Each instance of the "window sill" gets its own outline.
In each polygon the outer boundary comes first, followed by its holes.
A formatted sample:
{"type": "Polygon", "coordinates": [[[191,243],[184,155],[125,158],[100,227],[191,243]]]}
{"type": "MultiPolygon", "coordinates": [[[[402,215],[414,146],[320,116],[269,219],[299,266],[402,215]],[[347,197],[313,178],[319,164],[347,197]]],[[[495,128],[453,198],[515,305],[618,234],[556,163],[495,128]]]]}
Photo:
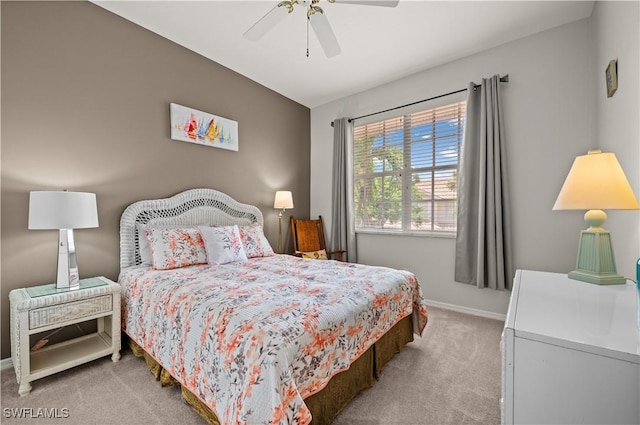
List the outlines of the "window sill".
{"type": "Polygon", "coordinates": [[[378,229],[361,229],[354,232],[357,234],[386,235],[384,236],[399,236],[420,237],[437,238],[452,239],[456,239],[456,232],[441,232],[419,231],[386,230],[378,229]]]}

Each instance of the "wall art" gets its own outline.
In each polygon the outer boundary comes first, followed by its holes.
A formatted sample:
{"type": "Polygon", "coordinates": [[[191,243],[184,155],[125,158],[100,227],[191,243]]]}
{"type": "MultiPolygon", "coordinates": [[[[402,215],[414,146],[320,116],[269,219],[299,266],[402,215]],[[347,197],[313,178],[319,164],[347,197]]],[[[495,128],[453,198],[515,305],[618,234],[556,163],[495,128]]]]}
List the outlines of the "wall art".
{"type": "Polygon", "coordinates": [[[170,104],[171,126],[171,139],[181,141],[220,148],[234,151],[238,151],[238,123],[232,120],[220,117],[198,110],[173,103],[170,104]]]}
{"type": "Polygon", "coordinates": [[[608,65],[605,72],[606,79],[607,97],[612,97],[616,91],[618,87],[617,68],[617,60],[611,60],[608,65]]]}

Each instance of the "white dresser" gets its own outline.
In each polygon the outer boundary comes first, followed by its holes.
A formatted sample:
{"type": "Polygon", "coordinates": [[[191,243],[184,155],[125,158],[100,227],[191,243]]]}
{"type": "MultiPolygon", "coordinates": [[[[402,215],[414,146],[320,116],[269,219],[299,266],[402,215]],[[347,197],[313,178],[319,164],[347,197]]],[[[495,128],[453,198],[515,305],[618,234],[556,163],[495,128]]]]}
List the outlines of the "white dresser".
{"type": "Polygon", "coordinates": [[[503,424],[640,424],[640,333],[639,292],[636,284],[601,286],[570,279],[564,274],[517,270],[502,338],[502,397],[501,404],[503,424]]]}

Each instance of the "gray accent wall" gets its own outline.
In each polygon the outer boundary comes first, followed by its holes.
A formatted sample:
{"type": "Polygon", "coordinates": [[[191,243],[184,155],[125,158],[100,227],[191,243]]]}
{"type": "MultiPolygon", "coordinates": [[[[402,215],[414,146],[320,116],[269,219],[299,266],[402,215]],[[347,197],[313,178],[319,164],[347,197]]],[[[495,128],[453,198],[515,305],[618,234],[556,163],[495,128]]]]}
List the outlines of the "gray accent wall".
{"type": "MultiPolygon", "coordinates": [[[[77,257],[81,277],[101,275],[117,281],[119,269],[119,218],[126,206],[137,200],[167,197],[189,188],[207,187],[223,191],[241,202],[257,205],[264,214],[266,235],[275,249],[278,231],[277,211],[272,208],[275,190],[292,190],[296,207],[285,216],[284,228],[288,228],[288,214],[309,215],[310,159],[310,110],[228,69],[88,2],[1,2],[1,115],[2,120],[1,137],[1,358],[10,357],[8,293],[10,289],[52,283],[56,275],[57,231],[27,230],[29,192],[33,190],[62,190],[96,192],[100,228],[76,230],[77,257]],[[170,140],[169,107],[171,101],[239,122],[239,152],[231,151],[170,140]]],[[[287,232],[285,248],[290,245],[287,232]]]]}

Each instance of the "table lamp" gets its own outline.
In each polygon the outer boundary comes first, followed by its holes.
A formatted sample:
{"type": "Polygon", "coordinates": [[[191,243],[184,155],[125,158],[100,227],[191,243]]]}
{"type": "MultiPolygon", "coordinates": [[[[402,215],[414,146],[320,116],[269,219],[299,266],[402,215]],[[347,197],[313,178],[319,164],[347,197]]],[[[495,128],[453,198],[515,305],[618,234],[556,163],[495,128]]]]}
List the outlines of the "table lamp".
{"type": "Polygon", "coordinates": [[[553,210],[588,210],[584,216],[589,228],[581,232],[578,250],[576,270],[569,273],[570,278],[597,284],[625,284],[626,278],[617,274],[615,260],[610,233],[602,227],[607,217],[603,209],[640,209],[629,183],[614,153],[604,153],[599,150],[590,150],[587,155],[578,156],[575,160],[554,205],[553,210]]]}
{"type": "Polygon", "coordinates": [[[28,229],[59,229],[59,234],[56,288],[73,290],[79,288],[79,277],[73,233],[73,229],[98,227],[98,221],[96,195],[92,193],[60,191],[30,191],[28,229]]]}
{"type": "Polygon", "coordinates": [[[279,222],[278,245],[278,253],[282,253],[282,220],[283,214],[286,209],[291,209],[295,206],[293,205],[292,192],[290,191],[277,191],[275,197],[274,204],[274,208],[282,210],[279,213],[279,222]]]}

